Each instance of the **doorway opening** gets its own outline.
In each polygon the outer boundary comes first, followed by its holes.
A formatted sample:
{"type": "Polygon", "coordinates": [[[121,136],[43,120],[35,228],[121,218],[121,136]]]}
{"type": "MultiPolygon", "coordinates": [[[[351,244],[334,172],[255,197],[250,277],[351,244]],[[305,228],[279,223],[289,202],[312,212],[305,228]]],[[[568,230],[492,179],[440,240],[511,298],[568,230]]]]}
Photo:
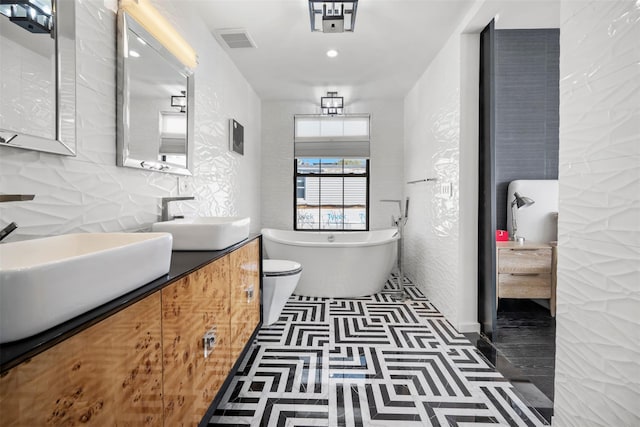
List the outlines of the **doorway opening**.
{"type": "MultiPolygon", "coordinates": [[[[536,237],[528,230],[523,237],[531,236],[522,247],[516,242],[496,242],[496,231],[512,229],[510,205],[514,196],[508,189],[511,182],[521,180],[558,180],[559,98],[559,29],[496,30],[493,20],[480,34],[479,177],[478,232],[478,311],[481,333],[467,335],[483,353],[548,421],[553,413],[555,357],[555,319],[550,310],[554,302],[553,272],[556,237],[536,237]],[[537,267],[531,267],[529,251],[536,251],[536,260],[544,259],[537,267]],[[548,298],[552,305],[542,306],[538,298],[548,298]],[[506,253],[501,250],[506,250],[513,259],[505,266],[506,253]],[[524,257],[513,258],[516,253],[524,257]]],[[[557,194],[555,199],[557,221],[557,194]]],[[[521,214],[514,211],[520,221],[521,214]]]]}

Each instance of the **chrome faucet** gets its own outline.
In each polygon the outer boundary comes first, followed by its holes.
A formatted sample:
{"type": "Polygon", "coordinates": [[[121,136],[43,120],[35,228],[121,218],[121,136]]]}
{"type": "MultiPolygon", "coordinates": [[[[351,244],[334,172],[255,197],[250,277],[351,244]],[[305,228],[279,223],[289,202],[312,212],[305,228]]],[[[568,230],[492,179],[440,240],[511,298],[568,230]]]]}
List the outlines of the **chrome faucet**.
{"type": "Polygon", "coordinates": [[[35,195],[23,194],[0,194],[0,203],[9,202],[29,201],[34,199],[35,195]]]}
{"type": "Polygon", "coordinates": [[[170,218],[169,217],[168,203],[175,201],[193,200],[196,198],[192,196],[181,196],[177,197],[163,197],[161,200],[162,205],[161,216],[161,221],[167,221],[176,217],[170,218]]]}
{"type": "Polygon", "coordinates": [[[0,232],[0,241],[4,240],[8,235],[16,229],[18,228],[17,224],[15,222],[11,222],[10,224],[3,228],[0,232]]]}
{"type": "MultiPolygon", "coordinates": [[[[0,194],[0,203],[11,202],[29,201],[34,199],[35,195],[23,194],[0,194]]],[[[15,222],[12,222],[9,224],[0,231],[0,241],[4,240],[11,233],[19,227],[15,222]]]]}
{"type": "Polygon", "coordinates": [[[392,219],[393,224],[397,227],[404,226],[408,220],[409,204],[409,197],[406,197],[404,210],[403,212],[402,201],[398,199],[383,199],[379,202],[390,202],[397,203],[400,212],[400,216],[396,218],[395,215],[392,219]]]}
{"type": "Polygon", "coordinates": [[[405,206],[403,211],[402,201],[397,199],[384,199],[379,202],[388,202],[397,203],[400,213],[399,217],[392,216],[392,222],[397,228],[397,232],[392,236],[394,237],[399,233],[399,237],[397,241],[397,271],[398,269],[397,284],[398,290],[389,292],[393,294],[400,294],[396,296],[401,300],[405,300],[409,298],[404,289],[403,247],[404,237],[404,227],[407,223],[409,210],[409,197],[407,197],[405,201],[405,206]]]}

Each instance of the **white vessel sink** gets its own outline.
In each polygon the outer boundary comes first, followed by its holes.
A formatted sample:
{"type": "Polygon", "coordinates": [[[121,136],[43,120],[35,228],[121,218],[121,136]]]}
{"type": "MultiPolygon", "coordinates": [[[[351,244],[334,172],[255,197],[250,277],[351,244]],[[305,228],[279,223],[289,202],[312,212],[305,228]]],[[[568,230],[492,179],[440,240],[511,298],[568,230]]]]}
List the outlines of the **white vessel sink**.
{"type": "Polygon", "coordinates": [[[195,217],[155,223],[154,222],[151,229],[155,232],[170,232],[173,236],[173,250],[222,250],[249,237],[250,217],[195,217]]]}
{"type": "Polygon", "coordinates": [[[0,343],[18,340],[34,335],[83,313],[150,282],[168,272],[170,267],[172,236],[166,233],[87,233],[64,235],[4,244],[0,244],[0,343]]]}

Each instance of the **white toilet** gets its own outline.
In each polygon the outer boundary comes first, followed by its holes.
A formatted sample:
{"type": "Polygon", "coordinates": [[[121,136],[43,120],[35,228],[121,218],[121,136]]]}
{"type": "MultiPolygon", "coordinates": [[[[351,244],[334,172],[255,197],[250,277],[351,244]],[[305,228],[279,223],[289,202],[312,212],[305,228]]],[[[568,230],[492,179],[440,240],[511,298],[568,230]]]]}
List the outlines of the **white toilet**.
{"type": "Polygon", "coordinates": [[[302,270],[301,264],[293,261],[283,260],[263,259],[263,325],[269,325],[277,321],[283,308],[297,286],[302,270]]]}

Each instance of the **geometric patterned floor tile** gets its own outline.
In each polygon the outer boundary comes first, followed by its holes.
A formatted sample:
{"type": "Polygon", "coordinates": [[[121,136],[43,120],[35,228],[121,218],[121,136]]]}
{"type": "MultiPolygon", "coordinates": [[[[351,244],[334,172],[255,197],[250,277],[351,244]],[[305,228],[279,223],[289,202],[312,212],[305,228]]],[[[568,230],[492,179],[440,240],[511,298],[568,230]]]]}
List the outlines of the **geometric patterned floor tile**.
{"type": "Polygon", "coordinates": [[[427,301],[412,301],[407,304],[417,315],[420,319],[437,318],[444,318],[444,315],[439,312],[435,306],[427,301]]]}
{"type": "Polygon", "coordinates": [[[410,307],[393,302],[391,303],[367,303],[366,306],[368,316],[375,321],[390,324],[394,323],[405,324],[419,324],[421,323],[419,318],[410,307]]]}
{"type": "Polygon", "coordinates": [[[446,319],[424,296],[418,288],[405,279],[404,286],[407,299],[399,300],[397,292],[397,278],[391,277],[383,292],[362,298],[314,298],[294,296],[290,298],[277,322],[260,330],[210,421],[209,426],[394,426],[543,426],[545,421],[516,396],[512,387],[446,319]]]}
{"type": "Polygon", "coordinates": [[[352,316],[346,317],[334,317],[331,325],[333,326],[333,334],[332,341],[338,344],[353,344],[380,345],[391,345],[391,339],[385,326],[379,322],[375,322],[371,319],[363,316],[356,317],[352,316]]]}
{"type": "Polygon", "coordinates": [[[257,338],[258,344],[269,345],[283,345],[296,347],[303,346],[321,346],[329,342],[330,332],[330,327],[327,323],[304,322],[295,323],[283,321],[282,319],[270,326],[263,328],[259,333],[257,338]]]}

